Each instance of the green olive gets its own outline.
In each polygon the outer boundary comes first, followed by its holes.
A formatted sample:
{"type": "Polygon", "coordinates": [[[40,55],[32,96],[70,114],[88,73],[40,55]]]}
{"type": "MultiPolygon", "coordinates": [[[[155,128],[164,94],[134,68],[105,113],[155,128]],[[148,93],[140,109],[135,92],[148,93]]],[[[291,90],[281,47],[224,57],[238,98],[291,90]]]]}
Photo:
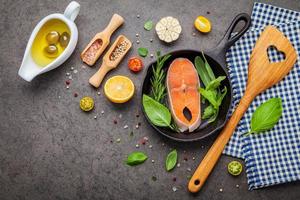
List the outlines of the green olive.
{"type": "Polygon", "coordinates": [[[70,37],[69,33],[65,32],[63,32],[60,37],[59,40],[60,44],[62,47],[66,47],[68,45],[70,38],[70,37]]]}
{"type": "Polygon", "coordinates": [[[45,51],[46,56],[52,58],[57,57],[58,53],[58,50],[56,46],[54,45],[50,45],[44,48],[44,53],[45,51]]]}
{"type": "Polygon", "coordinates": [[[60,36],[58,32],[56,31],[52,31],[48,33],[46,37],[46,39],[49,45],[50,44],[56,44],[59,40],[60,36]]]}

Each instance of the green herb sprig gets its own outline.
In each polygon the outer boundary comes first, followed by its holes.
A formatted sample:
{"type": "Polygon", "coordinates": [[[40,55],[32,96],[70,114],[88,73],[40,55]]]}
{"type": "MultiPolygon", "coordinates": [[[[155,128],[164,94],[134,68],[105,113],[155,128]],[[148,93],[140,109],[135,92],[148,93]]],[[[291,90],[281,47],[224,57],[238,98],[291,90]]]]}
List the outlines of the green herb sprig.
{"type": "Polygon", "coordinates": [[[260,105],[255,111],[252,116],[251,121],[251,130],[247,133],[243,135],[257,134],[272,129],[279,120],[282,114],[282,102],[281,98],[272,98],[260,105]]]}
{"type": "Polygon", "coordinates": [[[212,69],[206,59],[203,52],[202,53],[203,59],[199,56],[198,55],[195,59],[195,66],[198,73],[205,87],[206,88],[199,88],[199,91],[204,98],[205,99],[210,103],[209,106],[206,107],[202,116],[202,119],[208,119],[208,123],[214,122],[217,117],[219,112],[219,108],[223,100],[227,93],[227,90],[226,85],[221,91],[220,88],[221,82],[227,77],[225,76],[220,76],[216,78],[212,70],[212,69]]]}
{"type": "Polygon", "coordinates": [[[163,103],[164,98],[166,94],[166,88],[164,80],[165,80],[165,73],[162,68],[163,68],[164,64],[171,56],[171,55],[160,56],[160,51],[159,51],[156,53],[157,57],[157,61],[155,66],[152,66],[153,74],[152,78],[151,79],[152,90],[151,91],[151,95],[153,98],[155,100],[159,102],[163,103]]]}

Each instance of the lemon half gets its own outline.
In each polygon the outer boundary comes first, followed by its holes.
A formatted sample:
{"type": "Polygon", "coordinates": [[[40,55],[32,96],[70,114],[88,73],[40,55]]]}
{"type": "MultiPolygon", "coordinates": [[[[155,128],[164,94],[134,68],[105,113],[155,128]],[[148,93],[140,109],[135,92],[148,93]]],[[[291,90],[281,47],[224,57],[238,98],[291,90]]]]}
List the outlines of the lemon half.
{"type": "Polygon", "coordinates": [[[104,93],[107,98],[111,101],[115,103],[124,103],[131,99],[134,94],[135,87],[134,86],[133,82],[128,77],[124,76],[121,76],[117,75],[119,76],[114,76],[108,79],[105,84],[104,87],[104,93]]]}

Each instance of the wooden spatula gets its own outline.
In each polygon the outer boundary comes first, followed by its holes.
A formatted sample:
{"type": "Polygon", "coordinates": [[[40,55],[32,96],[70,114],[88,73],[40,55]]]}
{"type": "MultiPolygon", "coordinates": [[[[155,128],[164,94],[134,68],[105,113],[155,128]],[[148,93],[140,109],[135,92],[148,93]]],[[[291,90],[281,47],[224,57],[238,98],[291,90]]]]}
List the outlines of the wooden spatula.
{"type": "Polygon", "coordinates": [[[112,34],[117,28],[123,24],[124,20],[120,15],[116,14],[114,14],[110,21],[110,22],[106,28],[101,32],[96,34],[86,47],[81,54],[81,58],[83,62],[84,62],[90,66],[94,65],[94,64],[109,44],[110,42],[110,38],[112,34]]]}
{"type": "Polygon", "coordinates": [[[188,188],[190,192],[198,192],[201,188],[217,162],[224,148],[242,117],[255,97],[262,92],[276,84],[286,76],[293,66],[297,59],[296,51],[290,42],[279,30],[272,26],[267,26],[256,43],[251,55],[248,70],[248,77],[247,86],[244,94],[233,114],[218,137],[196,170],[189,183],[188,188]],[[285,58],[282,62],[270,63],[267,52],[268,47],[275,46],[279,52],[280,51],[285,54],[285,58]]]}
{"type": "Polygon", "coordinates": [[[132,45],[131,41],[124,36],[125,35],[120,35],[106,53],[103,58],[103,60],[102,64],[97,72],[89,79],[89,83],[95,87],[98,88],[100,85],[105,75],[111,70],[117,67],[117,66],[129,50],[130,49],[132,45]]]}

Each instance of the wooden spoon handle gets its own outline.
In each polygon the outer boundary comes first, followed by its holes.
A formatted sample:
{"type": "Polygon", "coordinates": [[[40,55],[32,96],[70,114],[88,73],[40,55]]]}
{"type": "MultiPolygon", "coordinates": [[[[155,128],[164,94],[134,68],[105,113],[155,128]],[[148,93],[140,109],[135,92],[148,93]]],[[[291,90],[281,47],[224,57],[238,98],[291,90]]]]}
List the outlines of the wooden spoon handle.
{"type": "Polygon", "coordinates": [[[89,83],[95,87],[98,88],[100,85],[105,76],[111,69],[103,63],[102,64],[98,71],[89,79],[89,83]]]}
{"type": "Polygon", "coordinates": [[[219,135],[198,167],[194,173],[194,174],[190,180],[189,183],[188,187],[189,191],[194,193],[199,191],[201,189],[209,175],[213,169],[223,151],[224,148],[229,140],[237,125],[249,106],[253,99],[252,94],[251,96],[247,95],[245,95],[241,100],[238,106],[222,131],[219,135]]]}
{"type": "Polygon", "coordinates": [[[119,16],[121,15],[115,14],[114,14],[109,23],[103,32],[105,34],[110,37],[110,36],[118,27],[122,25],[124,21],[123,17],[119,16]]]}

